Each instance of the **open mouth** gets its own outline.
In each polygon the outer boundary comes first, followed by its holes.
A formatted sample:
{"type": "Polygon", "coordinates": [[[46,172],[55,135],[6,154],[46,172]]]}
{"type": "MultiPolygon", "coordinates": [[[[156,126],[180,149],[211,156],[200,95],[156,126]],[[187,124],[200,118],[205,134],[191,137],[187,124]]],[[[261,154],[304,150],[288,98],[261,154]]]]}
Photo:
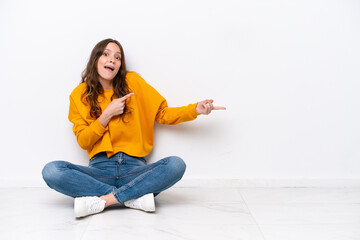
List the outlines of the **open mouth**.
{"type": "Polygon", "coordinates": [[[105,69],[110,69],[108,70],[114,71],[115,68],[110,66],[105,66],[105,69]]]}

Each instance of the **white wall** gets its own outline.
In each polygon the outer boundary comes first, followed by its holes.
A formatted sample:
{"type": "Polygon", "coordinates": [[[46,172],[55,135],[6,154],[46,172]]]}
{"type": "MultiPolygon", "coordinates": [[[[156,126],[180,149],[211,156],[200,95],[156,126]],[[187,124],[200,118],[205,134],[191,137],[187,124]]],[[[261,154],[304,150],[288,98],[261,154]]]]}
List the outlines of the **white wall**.
{"type": "Polygon", "coordinates": [[[124,47],[129,70],[137,71],[166,98],[171,106],[181,106],[211,97],[219,105],[226,105],[228,110],[200,117],[195,121],[174,126],[156,126],[155,147],[150,157],[151,162],[168,155],[180,155],[186,160],[188,167],[184,181],[195,179],[234,179],[270,183],[279,180],[285,185],[297,185],[303,180],[332,179],[334,183],[340,178],[346,186],[348,180],[360,185],[360,126],[360,43],[360,2],[348,0],[296,0],[202,1],[130,0],[88,1],[5,0],[0,2],[0,71],[1,149],[0,186],[44,186],[41,176],[42,166],[49,161],[60,159],[87,165],[87,155],[77,144],[67,119],[69,94],[77,84],[93,47],[98,41],[110,37],[119,40],[124,47]]]}

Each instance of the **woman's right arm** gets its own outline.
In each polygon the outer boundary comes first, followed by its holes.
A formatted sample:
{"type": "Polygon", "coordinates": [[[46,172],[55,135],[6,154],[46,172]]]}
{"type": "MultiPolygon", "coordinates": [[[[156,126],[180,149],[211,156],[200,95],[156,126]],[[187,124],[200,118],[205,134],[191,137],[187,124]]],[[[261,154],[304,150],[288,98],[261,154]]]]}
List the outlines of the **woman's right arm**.
{"type": "Polygon", "coordinates": [[[108,129],[105,125],[105,127],[99,122],[99,118],[90,124],[82,117],[74,101],[70,95],[70,102],[69,115],[68,117],[70,121],[74,124],[73,127],[73,131],[77,139],[77,141],[81,148],[82,148],[86,150],[91,150],[95,144],[105,133],[108,129]]]}
{"type": "Polygon", "coordinates": [[[114,100],[108,105],[99,118],[90,124],[86,121],[84,119],[79,112],[74,100],[70,97],[69,120],[73,123],[73,131],[77,138],[77,141],[81,148],[87,150],[91,150],[95,144],[105,133],[108,129],[107,125],[108,125],[112,117],[122,114],[125,106],[126,99],[134,95],[134,93],[130,93],[125,96],[114,100]]]}

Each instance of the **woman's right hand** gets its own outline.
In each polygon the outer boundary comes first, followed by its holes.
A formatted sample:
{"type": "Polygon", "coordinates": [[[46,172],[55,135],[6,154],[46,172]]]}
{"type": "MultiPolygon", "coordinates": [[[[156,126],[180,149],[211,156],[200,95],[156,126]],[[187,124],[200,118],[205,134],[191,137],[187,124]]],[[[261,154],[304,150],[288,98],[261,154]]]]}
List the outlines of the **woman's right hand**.
{"type": "Polygon", "coordinates": [[[130,93],[120,98],[115,99],[111,101],[111,102],[106,108],[99,118],[99,121],[102,126],[105,127],[107,126],[112,117],[119,115],[121,115],[124,111],[124,110],[126,103],[126,99],[127,99],[135,94],[134,93],[130,93]]]}
{"type": "Polygon", "coordinates": [[[114,99],[107,107],[104,111],[104,112],[107,111],[111,116],[111,117],[119,115],[121,115],[124,111],[126,100],[128,98],[134,95],[134,93],[130,93],[120,98],[114,99]]]}

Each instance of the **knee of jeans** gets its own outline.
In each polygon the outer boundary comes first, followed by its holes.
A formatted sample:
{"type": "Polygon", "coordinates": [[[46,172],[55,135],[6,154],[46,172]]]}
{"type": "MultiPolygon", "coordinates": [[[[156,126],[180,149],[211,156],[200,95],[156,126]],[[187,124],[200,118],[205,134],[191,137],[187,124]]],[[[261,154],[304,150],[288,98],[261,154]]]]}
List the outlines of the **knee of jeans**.
{"type": "Polygon", "coordinates": [[[44,180],[49,186],[58,181],[60,173],[61,173],[60,168],[60,167],[65,165],[65,162],[61,161],[52,161],[54,162],[50,162],[45,165],[42,171],[42,175],[44,180]]]}
{"type": "Polygon", "coordinates": [[[169,166],[170,166],[172,171],[174,171],[174,175],[179,175],[177,176],[182,177],[184,174],[186,169],[186,165],[182,158],[176,156],[172,156],[167,158],[169,166]]]}

